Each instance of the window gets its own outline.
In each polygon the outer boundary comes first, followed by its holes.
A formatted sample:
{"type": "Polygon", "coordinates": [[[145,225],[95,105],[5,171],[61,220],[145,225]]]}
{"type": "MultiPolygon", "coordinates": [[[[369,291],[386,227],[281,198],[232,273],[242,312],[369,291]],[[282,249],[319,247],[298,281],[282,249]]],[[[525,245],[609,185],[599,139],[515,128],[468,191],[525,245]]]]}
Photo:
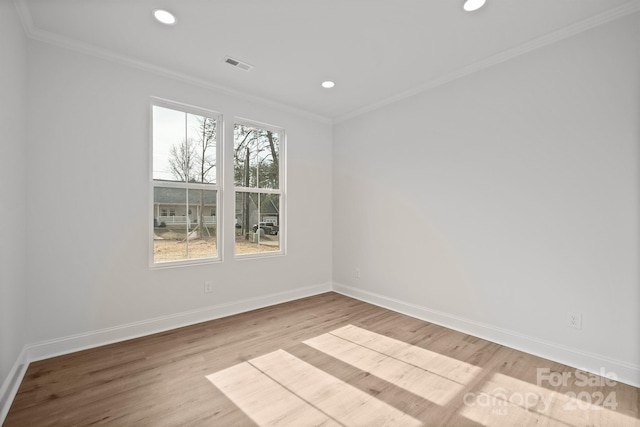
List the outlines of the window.
{"type": "Polygon", "coordinates": [[[283,242],[284,206],[283,178],[283,150],[284,130],[247,122],[239,122],[234,125],[234,169],[236,234],[235,243],[235,255],[262,254],[284,254],[283,242]]]}
{"type": "Polygon", "coordinates": [[[152,105],[152,156],[151,181],[153,204],[152,265],[166,265],[208,261],[219,259],[218,246],[218,236],[216,220],[219,210],[219,169],[217,164],[220,149],[219,134],[220,116],[211,112],[158,101],[152,105]]]}

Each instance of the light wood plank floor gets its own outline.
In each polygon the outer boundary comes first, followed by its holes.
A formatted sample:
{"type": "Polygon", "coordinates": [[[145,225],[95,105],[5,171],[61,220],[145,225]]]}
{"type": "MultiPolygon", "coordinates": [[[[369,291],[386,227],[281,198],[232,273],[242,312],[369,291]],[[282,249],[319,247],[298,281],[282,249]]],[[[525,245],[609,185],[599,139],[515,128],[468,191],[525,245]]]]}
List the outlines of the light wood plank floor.
{"type": "Polygon", "coordinates": [[[517,426],[640,426],[640,390],[622,383],[608,384],[604,379],[572,368],[333,293],[328,293],[141,338],[31,363],[5,421],[4,426],[66,426],[99,424],[121,426],[252,426],[259,425],[288,426],[517,426]]]}

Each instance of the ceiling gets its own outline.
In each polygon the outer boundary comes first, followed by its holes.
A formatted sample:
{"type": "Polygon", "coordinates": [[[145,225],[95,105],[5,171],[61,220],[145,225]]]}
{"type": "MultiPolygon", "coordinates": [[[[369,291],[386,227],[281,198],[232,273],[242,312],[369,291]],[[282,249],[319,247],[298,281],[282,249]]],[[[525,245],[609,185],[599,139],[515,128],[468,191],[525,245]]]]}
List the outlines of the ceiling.
{"type": "Polygon", "coordinates": [[[148,68],[152,70],[241,94],[255,100],[266,100],[322,120],[339,121],[496,63],[603,23],[640,10],[640,0],[488,0],[484,8],[474,12],[463,12],[463,0],[64,0],[16,0],[25,27],[30,37],[148,68]],[[177,16],[177,25],[165,26],[152,19],[152,10],[165,7],[177,16]],[[247,62],[256,68],[246,73],[223,62],[227,55],[247,62]],[[327,79],[336,81],[334,89],[323,89],[320,84],[327,79]]]}

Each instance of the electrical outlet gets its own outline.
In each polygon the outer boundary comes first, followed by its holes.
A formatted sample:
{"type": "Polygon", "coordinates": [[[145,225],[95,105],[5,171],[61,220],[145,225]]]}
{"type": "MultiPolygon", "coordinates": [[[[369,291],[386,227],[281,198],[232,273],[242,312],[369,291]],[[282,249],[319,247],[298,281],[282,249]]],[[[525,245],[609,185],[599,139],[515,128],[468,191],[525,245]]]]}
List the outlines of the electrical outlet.
{"type": "Polygon", "coordinates": [[[212,281],[205,281],[204,284],[204,293],[211,293],[213,290],[213,285],[212,281]]]}
{"type": "Polygon", "coordinates": [[[567,326],[568,326],[575,329],[581,329],[581,314],[572,312],[569,312],[567,316],[567,326]]]}
{"type": "Polygon", "coordinates": [[[358,278],[358,280],[361,276],[361,272],[360,268],[355,268],[354,274],[355,278],[358,278]]]}

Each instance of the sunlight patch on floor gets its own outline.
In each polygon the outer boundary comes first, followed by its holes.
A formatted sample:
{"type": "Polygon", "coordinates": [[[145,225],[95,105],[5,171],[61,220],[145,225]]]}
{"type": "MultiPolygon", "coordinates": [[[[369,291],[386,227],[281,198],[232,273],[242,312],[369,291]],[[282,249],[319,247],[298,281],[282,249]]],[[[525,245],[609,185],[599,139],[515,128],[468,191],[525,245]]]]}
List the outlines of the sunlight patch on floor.
{"type": "Polygon", "coordinates": [[[467,384],[471,381],[483,370],[479,367],[420,347],[351,325],[350,324],[329,333],[378,352],[423,369],[461,384],[467,384]]]}
{"type": "MultiPolygon", "coordinates": [[[[434,414],[440,409],[454,417],[447,420],[454,424],[500,427],[508,425],[599,426],[619,426],[640,427],[640,420],[617,410],[616,389],[611,386],[597,383],[577,388],[579,394],[545,387],[552,376],[538,374],[537,384],[495,372],[479,384],[473,382],[483,372],[481,367],[351,325],[348,325],[304,341],[306,345],[361,372],[365,372],[389,384],[388,389],[409,392],[437,405],[434,414]]],[[[250,418],[261,426],[422,426],[421,422],[383,400],[347,383],[281,349],[206,376],[209,381],[221,391],[250,418]]]]}
{"type": "Polygon", "coordinates": [[[278,350],[207,376],[205,377],[219,389],[254,421],[260,425],[277,426],[292,426],[309,425],[332,426],[336,425],[353,426],[378,425],[393,426],[421,426],[422,423],[399,410],[309,364],[282,350],[278,350]]]}
{"type": "MultiPolygon", "coordinates": [[[[344,336],[365,336],[367,340],[367,345],[378,349],[374,350],[330,332],[303,342],[308,345],[347,364],[369,373],[394,385],[439,405],[444,406],[464,389],[465,385],[411,363],[405,362],[395,356],[400,355],[415,362],[419,354],[419,350],[405,343],[393,340],[400,347],[392,350],[394,342],[388,341],[386,337],[377,334],[373,335],[365,334],[363,329],[353,327],[347,330],[343,328],[336,332],[344,336]]],[[[447,361],[444,356],[432,365],[439,367],[439,371],[455,372],[455,365],[462,363],[456,360],[447,361]]],[[[429,366],[428,359],[421,364],[421,366],[429,366]]],[[[428,354],[431,359],[435,360],[432,354],[428,354]]]]}
{"type": "Polygon", "coordinates": [[[487,427],[508,425],[512,423],[525,424],[571,426],[589,425],[600,426],[633,426],[640,427],[640,420],[615,411],[615,391],[611,397],[606,389],[594,388],[584,392],[580,399],[572,395],[555,391],[502,374],[496,373],[476,391],[466,393],[464,397],[464,408],[460,415],[487,427]],[[612,406],[608,407],[593,404],[598,401],[612,406]],[[610,400],[605,401],[608,395],[610,400]]]}

